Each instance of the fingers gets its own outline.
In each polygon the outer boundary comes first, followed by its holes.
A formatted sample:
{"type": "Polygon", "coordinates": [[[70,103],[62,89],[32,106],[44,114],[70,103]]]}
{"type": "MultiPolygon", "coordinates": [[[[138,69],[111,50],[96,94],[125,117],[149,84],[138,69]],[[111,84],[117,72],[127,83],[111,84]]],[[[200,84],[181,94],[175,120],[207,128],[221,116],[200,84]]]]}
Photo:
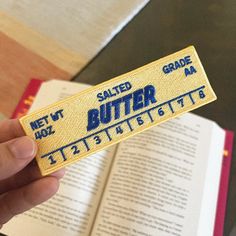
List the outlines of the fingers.
{"type": "Polygon", "coordinates": [[[64,174],[64,170],[57,171],[50,176],[44,177],[42,178],[37,166],[32,164],[28,165],[36,155],[37,149],[36,143],[31,138],[24,136],[24,132],[18,120],[6,120],[1,122],[0,123],[0,207],[1,211],[0,218],[0,226],[6,222],[15,215],[23,212],[47,200],[55,194],[59,186],[59,180],[64,174]]]}
{"type": "Polygon", "coordinates": [[[34,157],[36,155],[37,149],[36,143],[30,138],[26,136],[22,136],[24,137],[17,138],[12,140],[8,142],[2,143],[0,145],[0,180],[2,180],[8,178],[8,177],[13,175],[18,172],[26,166],[34,157]]]}
{"type": "Polygon", "coordinates": [[[3,142],[5,142],[18,137],[25,135],[25,134],[20,124],[19,120],[15,119],[11,119],[13,120],[4,120],[0,122],[0,143],[3,142]]]}
{"type": "Polygon", "coordinates": [[[57,191],[59,187],[59,182],[57,178],[53,177],[45,177],[30,184],[21,188],[11,191],[5,194],[1,197],[0,198],[0,207],[1,211],[0,218],[0,228],[5,223],[10,220],[13,216],[21,213],[32,208],[33,207],[47,200],[54,195],[57,191]]]}
{"type": "MultiPolygon", "coordinates": [[[[7,179],[0,181],[0,194],[7,192],[14,189],[22,187],[32,182],[41,178],[42,178],[42,176],[40,172],[36,162],[34,161],[21,171],[15,175],[7,179]]],[[[64,176],[65,172],[65,169],[61,169],[51,174],[50,176],[57,177],[55,178],[60,179],[64,176]]]]}

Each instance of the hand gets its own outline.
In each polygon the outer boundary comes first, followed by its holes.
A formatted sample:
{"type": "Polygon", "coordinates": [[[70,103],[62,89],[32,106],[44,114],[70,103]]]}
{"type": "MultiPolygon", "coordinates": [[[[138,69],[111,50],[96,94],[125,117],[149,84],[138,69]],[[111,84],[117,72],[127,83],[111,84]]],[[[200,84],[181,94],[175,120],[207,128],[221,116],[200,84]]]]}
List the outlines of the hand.
{"type": "Polygon", "coordinates": [[[0,228],[15,215],[19,214],[47,200],[55,194],[59,187],[59,180],[64,174],[64,170],[57,171],[46,177],[42,177],[35,161],[32,161],[36,154],[37,150],[36,143],[31,138],[24,136],[24,132],[18,120],[6,120],[1,122],[0,123],[0,228]]]}

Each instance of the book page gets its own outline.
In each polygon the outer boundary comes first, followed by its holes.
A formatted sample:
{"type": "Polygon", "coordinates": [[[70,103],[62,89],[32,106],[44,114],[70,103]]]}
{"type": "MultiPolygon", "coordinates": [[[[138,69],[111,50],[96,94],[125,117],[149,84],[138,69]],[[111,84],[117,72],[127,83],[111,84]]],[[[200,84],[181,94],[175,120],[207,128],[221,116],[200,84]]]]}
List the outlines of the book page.
{"type": "Polygon", "coordinates": [[[51,80],[42,83],[40,88],[35,99],[34,100],[32,105],[28,113],[32,112],[36,110],[44,107],[48,105],[63,99],[67,97],[75,94],[87,88],[92,87],[89,85],[80,83],[63,81],[61,80],[51,80]]]}
{"type": "Polygon", "coordinates": [[[158,235],[163,236],[192,236],[213,235],[214,219],[216,208],[224,141],[224,131],[213,122],[189,113],[175,119],[164,123],[125,141],[120,143],[97,216],[92,234],[94,236],[118,235],[147,236],[154,236],[158,235]]]}
{"type": "MultiPolygon", "coordinates": [[[[115,151],[115,145],[111,149],[104,150],[80,161],[68,167],[65,176],[61,181],[58,193],[51,199],[43,204],[38,206],[27,212],[12,219],[10,222],[3,226],[2,232],[11,236],[26,236],[24,235],[45,236],[63,236],[61,235],[72,236],[89,235],[94,218],[106,180],[115,151]]],[[[52,81],[43,83],[30,110],[32,111],[80,91],[90,86],[76,83],[52,80],[52,81]]]]}

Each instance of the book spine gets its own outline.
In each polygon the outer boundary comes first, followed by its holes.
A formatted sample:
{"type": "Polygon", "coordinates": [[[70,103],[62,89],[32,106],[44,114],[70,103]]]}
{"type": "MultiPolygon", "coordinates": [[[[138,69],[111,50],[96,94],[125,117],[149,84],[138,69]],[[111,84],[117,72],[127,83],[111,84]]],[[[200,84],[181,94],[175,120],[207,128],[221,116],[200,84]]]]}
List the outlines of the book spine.
{"type": "Polygon", "coordinates": [[[21,98],[12,115],[11,118],[17,118],[17,119],[25,115],[26,115],[32,104],[35,96],[37,93],[41,85],[44,81],[39,79],[31,79],[24,92],[21,98]]]}
{"type": "Polygon", "coordinates": [[[218,198],[217,208],[215,221],[214,236],[223,236],[226,207],[227,202],[228,188],[229,180],[232,155],[233,146],[234,134],[232,131],[226,130],[226,135],[225,142],[223,159],[222,164],[221,177],[218,198]]]}

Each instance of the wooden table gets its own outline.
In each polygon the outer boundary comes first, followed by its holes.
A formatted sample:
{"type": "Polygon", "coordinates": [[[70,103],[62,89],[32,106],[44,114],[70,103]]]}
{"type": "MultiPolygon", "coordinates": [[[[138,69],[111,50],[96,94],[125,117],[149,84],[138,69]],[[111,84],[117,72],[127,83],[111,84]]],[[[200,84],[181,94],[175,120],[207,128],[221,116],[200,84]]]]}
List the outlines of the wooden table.
{"type": "MultiPolygon", "coordinates": [[[[235,28],[236,16],[236,3],[234,0],[222,1],[211,0],[199,1],[167,0],[163,1],[157,0],[152,0],[111,42],[74,80],[92,84],[96,84],[131,70],[179,50],[189,45],[194,45],[197,50],[212,85],[218,97],[217,101],[199,109],[194,112],[200,115],[216,121],[221,127],[236,131],[236,80],[234,71],[236,58],[236,32],[235,28]]],[[[230,181],[230,187],[229,191],[226,217],[224,235],[228,236],[234,225],[236,218],[236,143],[235,141],[230,181]]]]}

